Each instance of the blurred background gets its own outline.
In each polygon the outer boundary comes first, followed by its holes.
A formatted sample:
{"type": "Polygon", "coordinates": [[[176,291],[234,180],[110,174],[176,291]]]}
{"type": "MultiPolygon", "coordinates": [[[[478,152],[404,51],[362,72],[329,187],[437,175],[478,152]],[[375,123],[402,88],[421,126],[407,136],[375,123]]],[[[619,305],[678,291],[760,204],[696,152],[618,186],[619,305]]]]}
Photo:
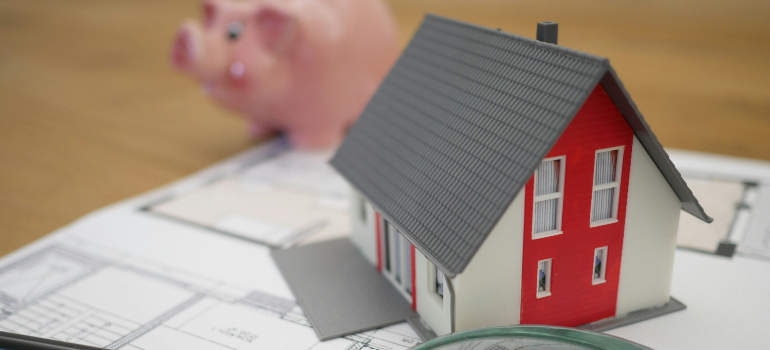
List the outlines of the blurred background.
{"type": "MultiPolygon", "coordinates": [[[[200,93],[197,83],[171,69],[167,54],[178,25],[185,18],[200,18],[200,2],[194,0],[26,1],[0,1],[0,256],[5,254],[100,207],[173,181],[258,143],[248,138],[243,120],[218,107],[200,93]]],[[[770,2],[745,0],[722,1],[708,0],[576,1],[444,0],[390,0],[398,24],[401,43],[404,47],[426,13],[433,13],[534,38],[537,21],[559,21],[559,45],[609,58],[624,84],[664,146],[713,153],[770,160],[770,2]]]]}

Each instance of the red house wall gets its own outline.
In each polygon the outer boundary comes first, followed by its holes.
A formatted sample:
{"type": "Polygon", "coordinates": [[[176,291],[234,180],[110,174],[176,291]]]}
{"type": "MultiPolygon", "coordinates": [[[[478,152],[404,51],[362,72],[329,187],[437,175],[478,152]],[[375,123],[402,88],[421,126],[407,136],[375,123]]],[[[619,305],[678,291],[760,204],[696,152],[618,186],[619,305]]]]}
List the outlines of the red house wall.
{"type": "Polygon", "coordinates": [[[525,208],[522,279],[521,324],[544,324],[564,326],[576,326],[615,315],[625,220],[629,173],[634,133],[599,83],[550,152],[547,157],[566,156],[562,224],[562,234],[533,240],[532,235],[534,178],[529,179],[525,189],[525,208]],[[595,150],[625,145],[623,152],[622,172],[617,215],[618,222],[593,228],[589,227],[594,169],[595,150]],[[537,275],[538,261],[552,257],[550,295],[537,299],[537,275]],[[592,285],[594,249],[608,245],[606,265],[605,283],[592,285]]]}

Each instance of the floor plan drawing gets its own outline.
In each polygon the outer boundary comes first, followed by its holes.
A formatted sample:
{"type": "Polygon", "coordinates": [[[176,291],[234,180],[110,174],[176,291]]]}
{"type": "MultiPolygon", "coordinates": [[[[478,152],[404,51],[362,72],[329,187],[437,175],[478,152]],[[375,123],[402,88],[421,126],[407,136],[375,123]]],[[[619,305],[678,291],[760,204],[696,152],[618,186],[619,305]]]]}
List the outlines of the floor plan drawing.
{"type": "MultiPolygon", "coordinates": [[[[311,350],[405,350],[420,343],[417,333],[406,323],[322,342],[317,337],[269,254],[271,250],[339,237],[348,234],[348,197],[350,189],[326,163],[331,152],[294,152],[283,140],[272,141],[151,192],[99,210],[27,246],[0,259],[0,331],[60,340],[111,349],[152,350],[160,349],[311,350]]],[[[704,226],[682,213],[678,246],[711,253],[732,243],[736,262],[749,264],[745,257],[770,258],[770,216],[760,214],[770,212],[770,168],[768,164],[671,151],[672,159],[716,222],[704,226]]],[[[736,281],[754,280],[743,275],[735,273],[736,281]]],[[[677,253],[686,258],[696,253],[686,251],[677,253]]],[[[701,279],[687,280],[688,273],[683,280],[693,285],[701,279]]],[[[687,295],[685,287],[675,295],[687,295]]]]}
{"type": "Polygon", "coordinates": [[[765,214],[770,211],[770,182],[758,188],[756,192],[756,197],[754,208],[757,208],[754,213],[762,213],[765,215],[752,215],[748,220],[747,228],[740,239],[740,243],[738,247],[738,252],[744,254],[752,256],[762,257],[766,259],[770,259],[770,215],[765,214]]]}
{"type": "Polygon", "coordinates": [[[326,163],[331,156],[331,152],[296,151],[274,146],[270,153],[244,163],[238,171],[216,179],[205,185],[148,206],[147,211],[223,233],[237,236],[273,247],[285,247],[311,236],[310,240],[336,238],[348,233],[348,184],[326,163]]]}
{"type": "Polygon", "coordinates": [[[684,248],[726,256],[736,254],[766,259],[770,259],[770,217],[762,215],[770,210],[770,163],[762,161],[686,151],[674,150],[668,153],[686,181],[705,209],[715,220],[710,224],[697,222],[687,215],[681,215],[677,245],[684,248]]]}
{"type": "Polygon", "coordinates": [[[419,343],[419,338],[408,325],[402,324],[321,343],[295,301],[261,292],[215,283],[165,267],[119,255],[114,259],[105,256],[103,249],[96,256],[83,241],[76,244],[59,243],[45,247],[15,262],[0,268],[0,330],[112,349],[165,349],[174,348],[197,349],[258,349],[341,350],[345,349],[392,350],[407,349],[419,343]]]}
{"type": "Polygon", "coordinates": [[[692,177],[685,177],[687,183],[702,205],[709,210],[709,215],[715,219],[710,225],[700,221],[690,215],[681,214],[677,240],[677,246],[715,254],[718,251],[720,244],[730,243],[735,244],[739,243],[735,236],[746,230],[746,224],[752,215],[756,193],[756,185],[744,182],[692,177]]]}

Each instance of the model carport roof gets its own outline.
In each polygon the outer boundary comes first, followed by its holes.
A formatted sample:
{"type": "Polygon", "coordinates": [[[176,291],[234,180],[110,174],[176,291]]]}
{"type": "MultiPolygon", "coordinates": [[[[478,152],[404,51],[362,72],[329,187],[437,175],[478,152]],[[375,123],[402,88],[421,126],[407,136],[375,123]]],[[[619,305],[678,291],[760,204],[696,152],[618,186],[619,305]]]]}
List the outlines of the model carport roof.
{"type": "Polygon", "coordinates": [[[462,272],[505,211],[568,125],[598,83],[602,84],[682,203],[683,210],[707,222],[711,222],[633,103],[606,59],[562,47],[431,15],[428,15],[407,47],[339,148],[331,163],[386,219],[397,227],[417,248],[450,277],[462,272]]]}

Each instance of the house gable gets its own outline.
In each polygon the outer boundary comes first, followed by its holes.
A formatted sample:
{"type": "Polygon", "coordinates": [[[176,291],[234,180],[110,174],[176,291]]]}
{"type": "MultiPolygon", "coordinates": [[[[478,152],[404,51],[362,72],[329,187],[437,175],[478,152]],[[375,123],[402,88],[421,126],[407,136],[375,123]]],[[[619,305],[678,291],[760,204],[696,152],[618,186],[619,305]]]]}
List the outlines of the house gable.
{"type": "Polygon", "coordinates": [[[547,324],[565,326],[577,326],[615,315],[626,213],[626,206],[634,133],[601,84],[598,84],[563,134],[549,152],[547,157],[563,156],[565,162],[561,234],[540,238],[533,234],[534,178],[530,179],[525,188],[524,232],[523,239],[521,324],[547,324]],[[594,165],[597,150],[621,147],[621,156],[617,163],[622,166],[617,204],[616,222],[592,227],[591,217],[594,177],[594,165]],[[606,260],[605,282],[595,285],[592,280],[592,271],[595,248],[608,247],[609,256],[606,260]],[[551,259],[550,296],[537,297],[538,262],[546,259],[551,259]]]}
{"type": "Polygon", "coordinates": [[[432,262],[450,278],[463,271],[516,195],[529,179],[536,167],[554,145],[586,99],[600,81],[682,203],[683,209],[705,221],[711,221],[700,206],[629,98],[606,59],[547,43],[429,15],[347,136],[331,163],[373,206],[381,215],[395,226],[432,262]]]}
{"type": "Polygon", "coordinates": [[[705,212],[672,162],[633,101],[612,67],[611,66],[606,74],[602,77],[601,82],[610,97],[626,119],[633,130],[636,137],[678,198],[681,203],[682,210],[708,223],[714,221],[705,212]]]}
{"type": "Polygon", "coordinates": [[[631,181],[629,185],[623,252],[623,262],[620,267],[621,279],[618,287],[617,308],[616,314],[623,314],[642,309],[662,305],[669,302],[676,244],[676,239],[680,215],[678,198],[669,186],[665,186],[666,180],[642,146],[640,140],[634,139],[634,151],[631,161],[631,181]]]}
{"type": "Polygon", "coordinates": [[[607,69],[607,60],[554,45],[429,15],[343,142],[331,163],[390,222],[400,229],[421,252],[451,277],[463,270],[529,177],[536,166],[557,139],[607,69]]]}

